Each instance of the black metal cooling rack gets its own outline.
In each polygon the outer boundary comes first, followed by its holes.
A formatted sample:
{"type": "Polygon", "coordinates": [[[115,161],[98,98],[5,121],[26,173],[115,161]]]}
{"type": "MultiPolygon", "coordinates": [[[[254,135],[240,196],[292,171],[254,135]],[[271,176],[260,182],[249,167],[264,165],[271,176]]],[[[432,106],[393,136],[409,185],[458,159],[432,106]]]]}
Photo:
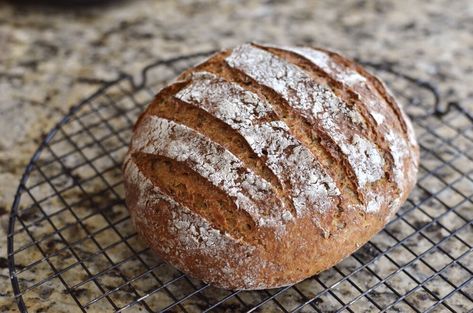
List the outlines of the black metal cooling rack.
{"type": "Polygon", "coordinates": [[[8,261],[13,289],[20,311],[59,311],[106,312],[110,311],[151,312],[159,311],[182,312],[214,311],[219,312],[379,312],[465,312],[473,310],[473,152],[473,116],[459,104],[451,103],[441,111],[438,94],[430,84],[400,73],[388,64],[363,63],[385,80],[406,108],[414,123],[421,150],[421,163],[417,186],[407,202],[385,229],[355,253],[336,266],[296,285],[278,289],[258,291],[228,291],[215,288],[185,275],[158,259],[136,236],[124,203],[120,164],[127,147],[133,122],[152,98],[155,92],[185,68],[198,62],[209,53],[204,53],[157,62],[143,70],[141,82],[137,84],[127,75],[105,85],[89,98],[73,108],[48,134],[32,158],[21,180],[11,213],[8,238],[8,261]]]}

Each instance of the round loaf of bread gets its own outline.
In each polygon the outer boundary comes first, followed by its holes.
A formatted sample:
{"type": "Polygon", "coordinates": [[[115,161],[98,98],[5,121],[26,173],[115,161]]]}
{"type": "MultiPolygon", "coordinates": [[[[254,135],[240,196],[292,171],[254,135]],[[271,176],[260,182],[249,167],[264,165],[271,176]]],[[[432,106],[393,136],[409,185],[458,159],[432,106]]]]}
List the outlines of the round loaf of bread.
{"type": "Polygon", "coordinates": [[[186,71],[172,84],[161,90],[136,123],[131,144],[124,165],[124,174],[127,204],[138,233],[161,258],[189,275],[225,289],[261,289],[278,287],[295,283],[332,266],[360,247],[379,231],[401,206],[415,184],[418,165],[418,148],[410,121],[382,83],[360,66],[336,53],[320,49],[301,47],[281,47],[246,44],[217,53],[206,61],[186,71]]]}

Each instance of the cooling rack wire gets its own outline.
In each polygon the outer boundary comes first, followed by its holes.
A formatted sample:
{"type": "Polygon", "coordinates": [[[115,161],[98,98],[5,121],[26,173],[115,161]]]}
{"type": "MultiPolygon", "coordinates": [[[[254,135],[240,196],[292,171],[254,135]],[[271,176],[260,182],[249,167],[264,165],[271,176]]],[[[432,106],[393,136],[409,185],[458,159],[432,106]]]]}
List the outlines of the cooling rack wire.
{"type": "Polygon", "coordinates": [[[210,53],[202,53],[157,62],[145,68],[138,84],[128,74],[106,84],[90,97],[73,108],[46,136],[26,168],[17,192],[10,217],[8,238],[8,262],[14,294],[21,312],[28,312],[37,294],[52,289],[63,304],[69,304],[80,312],[154,312],[158,311],[185,312],[211,311],[216,312],[385,312],[465,312],[473,310],[473,119],[472,114],[457,103],[442,104],[433,85],[396,71],[393,65],[361,62],[385,80],[412,119],[421,149],[421,162],[417,186],[395,218],[375,237],[355,253],[333,268],[293,286],[263,291],[227,291],[215,288],[185,275],[157,258],[138,238],[130,222],[123,198],[121,163],[130,138],[133,122],[158,90],[183,70],[205,58],[210,53]]]}

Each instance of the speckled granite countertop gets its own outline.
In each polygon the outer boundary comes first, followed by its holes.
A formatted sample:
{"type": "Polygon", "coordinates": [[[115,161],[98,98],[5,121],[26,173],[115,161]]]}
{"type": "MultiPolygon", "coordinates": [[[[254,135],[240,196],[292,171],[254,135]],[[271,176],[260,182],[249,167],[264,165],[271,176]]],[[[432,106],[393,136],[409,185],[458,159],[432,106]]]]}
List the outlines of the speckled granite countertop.
{"type": "MultiPolygon", "coordinates": [[[[473,4],[470,0],[456,1],[439,0],[431,1],[303,1],[214,1],[169,0],[165,1],[141,0],[137,1],[120,1],[116,4],[89,8],[43,8],[27,5],[13,5],[7,2],[0,2],[0,171],[0,238],[6,238],[8,214],[18,182],[24,168],[43,136],[71,106],[95,90],[105,80],[115,79],[122,71],[137,75],[144,66],[157,59],[235,45],[248,40],[284,44],[317,45],[339,50],[348,55],[374,61],[394,62],[402,71],[431,81],[439,87],[443,102],[458,102],[467,108],[473,108],[473,4]]],[[[3,240],[0,245],[0,312],[16,311],[6,265],[6,245],[3,240]]],[[[49,301],[47,296],[39,295],[45,302],[49,301]]]]}

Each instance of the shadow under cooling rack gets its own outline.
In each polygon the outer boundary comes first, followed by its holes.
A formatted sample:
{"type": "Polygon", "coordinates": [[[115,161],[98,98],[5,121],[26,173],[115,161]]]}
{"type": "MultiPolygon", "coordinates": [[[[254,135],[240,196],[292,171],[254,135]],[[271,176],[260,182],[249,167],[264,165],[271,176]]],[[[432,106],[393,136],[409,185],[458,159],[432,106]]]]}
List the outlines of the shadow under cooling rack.
{"type": "Polygon", "coordinates": [[[397,72],[388,65],[363,63],[383,78],[411,116],[421,148],[421,163],[417,186],[395,218],[378,235],[352,255],[334,267],[296,285],[272,290],[235,292],[218,289],[186,276],[160,260],[137,238],[124,203],[121,165],[131,134],[133,122],[158,90],[184,69],[202,60],[208,52],[155,63],[144,70],[141,83],[135,84],[128,75],[107,84],[90,98],[73,108],[48,135],[35,154],[26,169],[13,205],[8,233],[8,260],[15,297],[22,312],[39,310],[56,311],[62,308],[75,308],[82,312],[145,311],[198,312],[202,311],[231,312],[253,311],[264,312],[374,312],[383,311],[406,312],[466,312],[473,309],[473,199],[473,117],[459,105],[452,105],[444,112],[440,112],[438,96],[433,86],[397,72]]]}

